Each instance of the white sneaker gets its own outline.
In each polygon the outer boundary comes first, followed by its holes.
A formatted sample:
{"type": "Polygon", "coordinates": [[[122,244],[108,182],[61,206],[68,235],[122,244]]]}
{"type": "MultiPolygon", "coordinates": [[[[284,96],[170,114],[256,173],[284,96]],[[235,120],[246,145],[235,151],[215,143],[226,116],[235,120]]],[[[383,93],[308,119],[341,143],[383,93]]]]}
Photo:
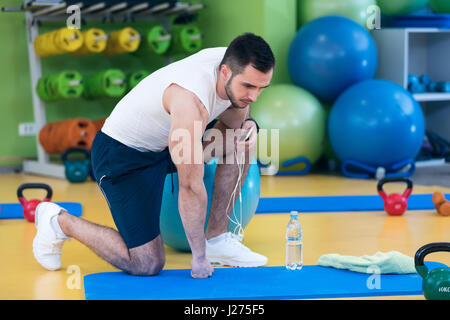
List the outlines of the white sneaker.
{"type": "Polygon", "coordinates": [[[37,230],[36,236],[33,241],[33,250],[34,256],[39,263],[45,268],[52,271],[60,269],[61,265],[61,260],[62,248],[64,241],[70,239],[66,236],[58,235],[52,226],[51,219],[65,209],[54,203],[48,202],[41,202],[37,207],[35,213],[35,223],[37,230]]]}
{"type": "Polygon", "coordinates": [[[259,254],[252,251],[240,242],[240,237],[230,232],[227,232],[215,238],[206,241],[206,257],[212,265],[218,266],[247,267],[258,267],[267,264],[268,260],[265,256],[259,254]]]}

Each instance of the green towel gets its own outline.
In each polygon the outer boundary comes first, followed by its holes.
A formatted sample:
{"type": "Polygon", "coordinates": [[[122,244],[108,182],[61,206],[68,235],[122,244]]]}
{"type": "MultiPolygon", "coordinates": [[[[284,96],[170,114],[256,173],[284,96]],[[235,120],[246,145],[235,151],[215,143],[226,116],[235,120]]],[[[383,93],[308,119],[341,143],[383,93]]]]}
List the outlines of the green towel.
{"type": "Polygon", "coordinates": [[[416,273],[415,266],[413,258],[396,251],[391,251],[386,253],[378,252],[372,256],[365,255],[360,257],[350,256],[344,256],[337,254],[327,254],[320,257],[318,261],[318,265],[326,267],[332,267],[340,269],[346,269],[357,272],[364,273],[368,273],[372,274],[376,272],[382,274],[401,274],[416,273]]]}

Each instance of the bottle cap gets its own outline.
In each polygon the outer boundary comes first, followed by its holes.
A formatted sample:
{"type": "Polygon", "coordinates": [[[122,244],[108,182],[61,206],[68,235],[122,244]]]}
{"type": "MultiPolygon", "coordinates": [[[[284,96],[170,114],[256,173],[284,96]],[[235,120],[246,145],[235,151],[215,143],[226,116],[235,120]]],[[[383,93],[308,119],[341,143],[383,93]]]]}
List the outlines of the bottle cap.
{"type": "Polygon", "coordinates": [[[290,216],[293,217],[298,217],[298,212],[296,211],[291,211],[290,216]]]}

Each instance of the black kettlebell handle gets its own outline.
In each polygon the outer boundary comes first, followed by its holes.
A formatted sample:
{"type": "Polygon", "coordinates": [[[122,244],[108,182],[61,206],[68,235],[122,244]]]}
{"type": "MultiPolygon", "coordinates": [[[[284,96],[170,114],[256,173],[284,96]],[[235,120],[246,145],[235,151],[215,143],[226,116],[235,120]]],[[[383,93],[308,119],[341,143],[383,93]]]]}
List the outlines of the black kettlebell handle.
{"type": "Polygon", "coordinates": [[[377,190],[379,191],[383,191],[383,188],[384,184],[394,182],[403,182],[407,184],[407,189],[412,189],[413,187],[413,183],[410,179],[402,177],[395,177],[391,178],[384,178],[378,181],[377,190]]]}
{"type": "Polygon", "coordinates": [[[86,149],[82,148],[70,148],[66,150],[61,154],[61,158],[63,162],[67,161],[67,158],[69,154],[74,153],[83,153],[86,157],[86,159],[89,159],[90,157],[90,151],[86,149]]]}
{"type": "Polygon", "coordinates": [[[17,197],[20,198],[24,198],[23,193],[24,190],[27,189],[45,189],[47,192],[46,199],[51,199],[53,194],[53,192],[50,186],[46,184],[40,183],[27,183],[19,186],[17,190],[17,197]]]}
{"type": "Polygon", "coordinates": [[[423,266],[424,264],[424,260],[427,255],[436,252],[440,252],[445,251],[450,252],[450,243],[448,242],[439,242],[437,243],[432,243],[425,245],[418,250],[415,255],[415,265],[418,266],[423,266]]]}

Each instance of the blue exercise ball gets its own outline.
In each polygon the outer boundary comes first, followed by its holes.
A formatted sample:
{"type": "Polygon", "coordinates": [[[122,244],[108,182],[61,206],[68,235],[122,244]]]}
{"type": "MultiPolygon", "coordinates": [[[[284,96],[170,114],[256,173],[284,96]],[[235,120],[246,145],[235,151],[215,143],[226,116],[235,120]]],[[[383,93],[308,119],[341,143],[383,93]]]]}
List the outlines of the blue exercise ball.
{"type": "Polygon", "coordinates": [[[375,43],[370,34],[360,25],[351,19],[340,16],[326,16],[312,21],[302,27],[292,41],[288,56],[288,68],[293,83],[307,90],[312,93],[323,102],[332,103],[342,92],[355,83],[375,77],[378,64],[378,55],[375,43]]]}
{"type": "MultiPolygon", "coordinates": [[[[172,195],[172,183],[170,174],[168,174],[165,181],[160,219],[160,229],[163,242],[170,247],[187,252],[191,250],[187,239],[178,209],[178,176],[175,172],[173,175],[174,191],[172,195]]],[[[236,195],[236,201],[233,210],[230,215],[230,220],[228,226],[228,231],[237,234],[240,226],[233,221],[241,223],[243,229],[247,226],[256,211],[260,195],[260,174],[256,159],[254,159],[250,165],[247,176],[241,190],[241,195],[242,205],[238,195],[236,195]]],[[[217,158],[212,161],[205,165],[204,176],[204,182],[208,197],[208,202],[207,215],[205,225],[205,231],[207,226],[214,188],[214,178],[217,165],[217,158]]]]}
{"type": "Polygon", "coordinates": [[[337,100],[332,107],[328,122],[329,138],[331,145],[340,161],[352,160],[376,167],[383,167],[387,168],[401,161],[408,159],[414,159],[418,154],[423,143],[425,132],[425,124],[424,115],[420,105],[409,92],[399,85],[390,81],[370,79],[357,84],[345,91],[337,100]]]}

